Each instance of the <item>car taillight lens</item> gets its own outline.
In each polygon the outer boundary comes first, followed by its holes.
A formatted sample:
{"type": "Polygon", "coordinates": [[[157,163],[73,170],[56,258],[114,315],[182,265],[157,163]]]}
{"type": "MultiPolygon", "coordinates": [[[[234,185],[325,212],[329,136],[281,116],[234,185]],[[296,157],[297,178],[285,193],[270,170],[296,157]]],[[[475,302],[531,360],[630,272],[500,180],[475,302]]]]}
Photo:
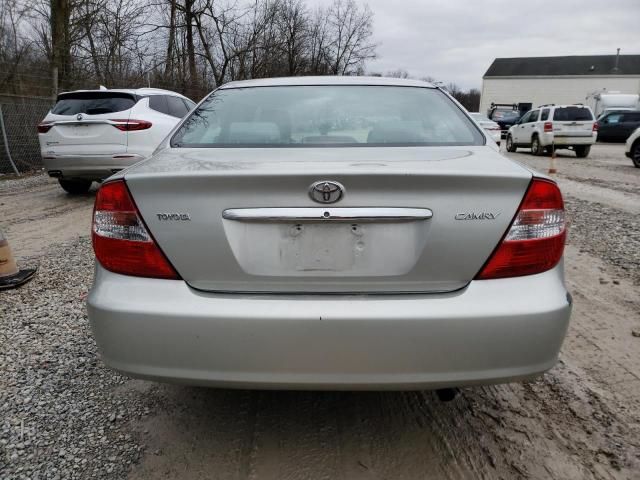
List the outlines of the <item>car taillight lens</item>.
{"type": "Polygon", "coordinates": [[[553,130],[553,126],[552,122],[545,122],[543,126],[544,130],[544,132],[552,132],[553,130]]]}
{"type": "Polygon", "coordinates": [[[46,133],[52,128],[53,124],[45,122],[43,122],[37,125],[37,129],[38,133],[46,133]]]}
{"type": "Polygon", "coordinates": [[[94,250],[97,259],[104,268],[110,271],[126,275],[168,279],[179,279],[179,276],[162,252],[149,232],[141,218],[126,185],[123,179],[103,184],[96,196],[92,227],[92,238],[94,250]]]}
{"type": "Polygon", "coordinates": [[[597,132],[599,128],[599,124],[596,122],[594,122],[592,129],[593,132],[597,132]]]}
{"type": "Polygon", "coordinates": [[[494,279],[535,274],[543,272],[555,267],[562,257],[566,236],[565,216],[563,200],[558,186],[552,181],[534,178],[531,183],[514,219],[508,231],[492,255],[475,279],[494,279]]]}
{"type": "Polygon", "coordinates": [[[143,120],[121,119],[112,119],[111,121],[113,126],[118,129],[122,131],[135,131],[148,129],[152,126],[151,122],[143,120]]]}

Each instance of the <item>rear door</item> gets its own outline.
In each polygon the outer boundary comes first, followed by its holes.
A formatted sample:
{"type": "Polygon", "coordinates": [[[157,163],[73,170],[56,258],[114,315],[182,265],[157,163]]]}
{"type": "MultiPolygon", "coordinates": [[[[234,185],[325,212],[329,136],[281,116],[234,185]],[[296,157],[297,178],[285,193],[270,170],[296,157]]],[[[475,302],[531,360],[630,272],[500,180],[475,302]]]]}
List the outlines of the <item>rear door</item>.
{"type": "Polygon", "coordinates": [[[528,144],[530,139],[530,135],[528,135],[529,129],[531,126],[530,121],[533,112],[531,111],[525,114],[515,126],[513,132],[514,139],[514,143],[519,144],[528,144]]]}
{"type": "Polygon", "coordinates": [[[619,136],[620,124],[624,113],[610,113],[605,115],[598,123],[599,126],[598,131],[598,138],[605,140],[615,140],[619,136]]]}
{"type": "Polygon", "coordinates": [[[636,128],[640,127],[640,112],[628,112],[623,115],[621,122],[621,136],[620,140],[624,141],[634,132],[636,128]]]}
{"type": "Polygon", "coordinates": [[[56,103],[45,121],[53,124],[52,128],[45,134],[41,136],[42,148],[49,153],[58,154],[113,154],[127,152],[127,132],[114,127],[114,120],[120,120],[127,121],[130,117],[130,110],[138,100],[136,96],[128,93],[104,91],[91,91],[89,92],[72,92],[59,95],[56,103]]]}
{"type": "Polygon", "coordinates": [[[594,119],[591,111],[588,107],[577,105],[562,107],[555,107],[553,117],[553,125],[554,137],[577,138],[591,137],[593,134],[593,129],[594,119]]]}

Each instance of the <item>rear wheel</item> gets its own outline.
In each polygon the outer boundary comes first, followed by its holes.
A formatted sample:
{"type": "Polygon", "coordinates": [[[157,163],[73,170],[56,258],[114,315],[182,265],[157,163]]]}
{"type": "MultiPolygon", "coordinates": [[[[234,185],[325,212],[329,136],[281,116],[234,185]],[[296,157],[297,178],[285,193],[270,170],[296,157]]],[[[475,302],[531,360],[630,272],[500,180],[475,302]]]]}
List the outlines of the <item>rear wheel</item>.
{"type": "Polygon", "coordinates": [[[516,152],[517,150],[517,148],[513,142],[511,135],[508,135],[506,139],[506,148],[508,152],[516,152]]]}
{"type": "Polygon", "coordinates": [[[640,141],[636,141],[632,148],[631,152],[631,156],[633,163],[636,168],[640,168],[640,141]]]}
{"type": "Polygon", "coordinates": [[[587,146],[574,146],[574,150],[578,158],[583,158],[587,157],[590,151],[590,145],[585,145],[587,146]]]}
{"type": "Polygon", "coordinates": [[[70,194],[80,194],[87,193],[91,187],[92,181],[84,179],[66,179],[62,178],[58,180],[60,185],[64,190],[70,194]]]}
{"type": "Polygon", "coordinates": [[[537,135],[534,135],[532,139],[531,146],[531,151],[533,155],[540,156],[544,154],[544,147],[541,146],[539,139],[537,135]]]}

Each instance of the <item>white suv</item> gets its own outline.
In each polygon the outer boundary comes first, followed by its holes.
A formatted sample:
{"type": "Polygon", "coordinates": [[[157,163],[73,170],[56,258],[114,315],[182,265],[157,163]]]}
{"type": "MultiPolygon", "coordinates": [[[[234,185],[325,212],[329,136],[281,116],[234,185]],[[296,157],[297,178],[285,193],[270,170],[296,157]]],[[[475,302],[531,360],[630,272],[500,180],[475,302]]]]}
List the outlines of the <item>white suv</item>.
{"type": "Polygon", "coordinates": [[[588,156],[591,145],[595,144],[597,136],[597,125],[590,107],[578,105],[543,105],[526,113],[519,121],[508,130],[506,141],[506,147],[509,152],[515,152],[518,147],[530,147],[533,155],[541,155],[554,149],[571,149],[575,152],[577,157],[583,158],[588,156]]]}
{"type": "Polygon", "coordinates": [[[150,156],[159,144],[173,128],[195,105],[191,100],[175,92],[151,88],[129,89],[107,89],[103,87],[99,90],[84,90],[62,93],[58,95],[56,104],[38,126],[38,133],[44,166],[49,175],[58,179],[63,189],[72,194],[86,193],[94,181],[101,181],[114,173],[150,156]]]}
{"type": "Polygon", "coordinates": [[[635,167],[640,168],[640,128],[638,128],[627,138],[625,146],[625,155],[632,160],[635,167]]]}

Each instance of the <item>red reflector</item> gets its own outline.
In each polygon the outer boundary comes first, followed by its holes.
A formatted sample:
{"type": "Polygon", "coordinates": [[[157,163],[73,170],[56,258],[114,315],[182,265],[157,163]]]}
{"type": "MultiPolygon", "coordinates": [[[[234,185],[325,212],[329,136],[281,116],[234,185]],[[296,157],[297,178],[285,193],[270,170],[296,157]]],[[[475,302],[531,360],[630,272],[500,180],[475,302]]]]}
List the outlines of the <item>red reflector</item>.
{"type": "Polygon", "coordinates": [[[520,276],[540,273],[555,267],[562,257],[566,236],[566,229],[564,219],[564,206],[560,190],[554,182],[542,179],[534,178],[531,183],[514,219],[501,242],[475,279],[491,279],[520,276]]]}
{"type": "Polygon", "coordinates": [[[111,121],[116,123],[111,124],[116,128],[122,131],[135,131],[148,129],[152,126],[151,122],[143,120],[123,119],[113,119],[111,121]]]}
{"type": "Polygon", "coordinates": [[[100,264],[107,270],[120,274],[153,278],[174,279],[179,279],[179,276],[157,245],[140,216],[126,185],[123,179],[103,184],[96,196],[92,228],[92,238],[95,255],[100,264]]]}
{"type": "Polygon", "coordinates": [[[543,126],[544,132],[552,132],[553,130],[553,126],[552,122],[545,122],[543,126]]]}
{"type": "Polygon", "coordinates": [[[39,124],[38,123],[37,129],[38,133],[46,133],[51,129],[53,125],[49,123],[43,122],[39,124]]]}

